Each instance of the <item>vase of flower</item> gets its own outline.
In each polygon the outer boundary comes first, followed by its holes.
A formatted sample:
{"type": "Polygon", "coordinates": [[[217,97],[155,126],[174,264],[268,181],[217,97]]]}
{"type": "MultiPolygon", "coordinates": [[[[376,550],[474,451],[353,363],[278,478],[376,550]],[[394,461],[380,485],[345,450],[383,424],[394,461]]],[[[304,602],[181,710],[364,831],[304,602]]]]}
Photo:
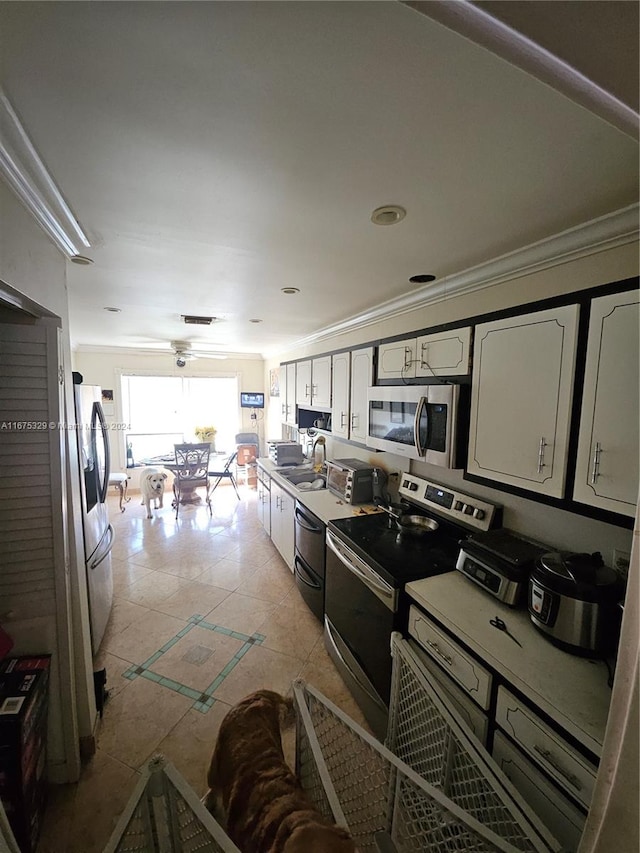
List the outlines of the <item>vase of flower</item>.
{"type": "Polygon", "coordinates": [[[216,452],[215,438],[217,431],[215,427],[211,426],[205,426],[201,427],[196,427],[195,431],[195,435],[201,443],[209,443],[212,454],[216,452]]]}

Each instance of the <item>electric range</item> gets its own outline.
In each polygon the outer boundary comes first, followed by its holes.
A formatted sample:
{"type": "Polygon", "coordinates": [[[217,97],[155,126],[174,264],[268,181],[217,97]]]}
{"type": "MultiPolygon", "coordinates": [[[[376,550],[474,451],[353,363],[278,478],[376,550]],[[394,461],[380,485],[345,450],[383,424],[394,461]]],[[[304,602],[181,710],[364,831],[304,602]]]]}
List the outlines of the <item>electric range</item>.
{"type": "Polygon", "coordinates": [[[455,570],[461,542],[471,531],[487,531],[501,522],[501,509],[492,504],[414,475],[402,474],[398,495],[407,505],[406,512],[431,518],[439,522],[437,530],[418,536],[399,531],[394,518],[383,512],[329,521],[326,534],[327,553],[326,562],[324,634],[326,647],[376,735],[383,740],[386,731],[391,675],[390,634],[402,628],[401,592],[409,581],[455,570]]]}

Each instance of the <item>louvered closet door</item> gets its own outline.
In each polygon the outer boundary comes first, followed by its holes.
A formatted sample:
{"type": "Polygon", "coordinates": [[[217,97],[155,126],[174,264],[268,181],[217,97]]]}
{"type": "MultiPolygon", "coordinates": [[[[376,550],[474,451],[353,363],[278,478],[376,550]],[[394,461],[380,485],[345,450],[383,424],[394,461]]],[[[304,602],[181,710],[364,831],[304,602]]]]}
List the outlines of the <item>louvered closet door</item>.
{"type": "Polygon", "coordinates": [[[61,523],[61,503],[60,448],[61,444],[58,366],[57,328],[45,325],[0,325],[0,493],[0,618],[11,633],[11,622],[56,615],[56,586],[55,565],[65,558],[60,549],[61,523]]]}

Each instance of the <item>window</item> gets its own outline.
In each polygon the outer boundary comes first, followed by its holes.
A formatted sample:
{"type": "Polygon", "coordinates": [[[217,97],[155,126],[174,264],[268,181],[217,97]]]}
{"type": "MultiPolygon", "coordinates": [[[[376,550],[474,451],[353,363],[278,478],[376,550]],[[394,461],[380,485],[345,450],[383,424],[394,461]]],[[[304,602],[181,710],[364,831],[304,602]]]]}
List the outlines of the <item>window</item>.
{"type": "Polygon", "coordinates": [[[173,458],[173,444],[188,441],[198,441],[195,432],[196,427],[213,425],[217,430],[215,440],[217,451],[231,452],[235,445],[235,436],[239,429],[238,400],[238,381],[236,377],[190,377],[122,375],[123,416],[130,429],[125,436],[128,467],[142,461],[165,456],[173,458]]]}

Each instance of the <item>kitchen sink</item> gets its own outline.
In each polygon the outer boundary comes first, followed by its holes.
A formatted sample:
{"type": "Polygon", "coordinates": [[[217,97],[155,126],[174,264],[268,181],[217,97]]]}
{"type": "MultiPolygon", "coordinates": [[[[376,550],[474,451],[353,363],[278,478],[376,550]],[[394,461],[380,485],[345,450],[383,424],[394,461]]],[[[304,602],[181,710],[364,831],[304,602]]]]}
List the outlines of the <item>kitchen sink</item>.
{"type": "Polygon", "coordinates": [[[280,475],[294,485],[303,490],[326,488],[326,479],[323,475],[316,472],[312,469],[308,469],[301,471],[296,469],[288,471],[279,471],[280,475]],[[315,485],[317,481],[321,481],[322,485],[315,485]]]}

